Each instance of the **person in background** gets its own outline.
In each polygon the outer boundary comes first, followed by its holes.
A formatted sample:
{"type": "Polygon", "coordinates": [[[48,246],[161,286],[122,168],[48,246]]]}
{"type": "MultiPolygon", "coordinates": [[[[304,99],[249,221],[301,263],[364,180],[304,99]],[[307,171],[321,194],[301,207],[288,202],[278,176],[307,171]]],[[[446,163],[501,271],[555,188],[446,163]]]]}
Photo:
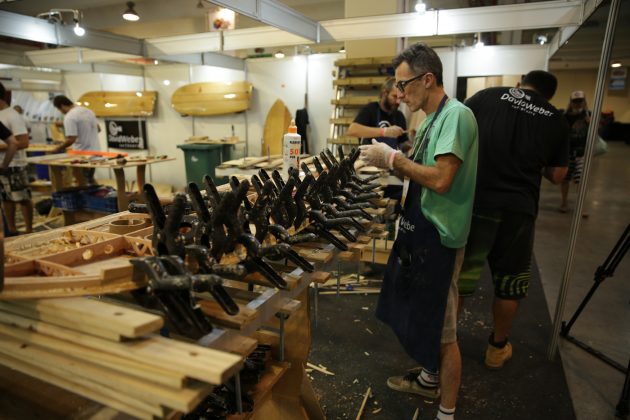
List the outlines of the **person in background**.
{"type": "Polygon", "coordinates": [[[28,176],[26,156],[26,149],[29,144],[29,134],[23,118],[17,111],[9,106],[10,99],[6,98],[7,93],[4,87],[0,82],[0,121],[13,135],[17,143],[17,150],[10,162],[8,171],[2,177],[2,203],[7,223],[7,229],[11,232],[17,232],[16,221],[16,208],[19,203],[24,220],[26,233],[32,233],[33,215],[33,205],[28,176]]]}
{"type": "Polygon", "coordinates": [[[555,184],[560,183],[567,172],[568,152],[568,127],[561,113],[549,103],[556,90],[557,80],[552,74],[542,70],[530,71],[515,88],[503,87],[487,88],[475,94],[465,102],[475,114],[479,128],[479,163],[472,223],[459,280],[459,291],[462,302],[474,293],[486,261],[490,266],[495,296],[492,308],[494,323],[485,354],[485,365],[490,369],[500,369],[512,356],[512,346],[508,338],[521,299],[527,296],[531,273],[534,236],[542,176],[555,184]]]}
{"type": "MultiPolygon", "coordinates": [[[[18,142],[7,127],[1,122],[0,123],[0,149],[0,155],[1,159],[0,166],[0,193],[4,203],[5,192],[7,187],[10,187],[10,168],[9,166],[18,149],[18,142]]],[[[4,234],[7,236],[12,236],[17,234],[16,230],[11,231],[5,222],[6,219],[3,211],[2,213],[4,234]]]]}
{"type": "Polygon", "coordinates": [[[372,102],[363,107],[347,130],[346,135],[357,137],[361,137],[361,144],[371,144],[371,139],[374,138],[378,141],[388,144],[391,148],[409,150],[410,144],[406,131],[406,121],[404,115],[398,109],[400,102],[394,85],[396,80],[390,77],[381,85],[379,102],[372,102]]]}
{"type": "MultiPolygon", "coordinates": [[[[70,99],[60,94],[53,99],[53,104],[59,111],[65,115],[63,122],[65,141],[54,152],[61,153],[67,148],[71,146],[76,150],[92,150],[96,151],[100,150],[98,134],[101,130],[95,115],[91,110],[74,104],[70,99]]],[[[95,169],[91,168],[89,169],[84,169],[84,174],[90,184],[95,184],[94,175],[95,169]]]]}
{"type": "Polygon", "coordinates": [[[373,140],[373,145],[360,145],[361,157],[367,164],[389,169],[404,176],[403,209],[397,237],[390,254],[376,312],[377,318],[390,326],[407,352],[421,367],[410,370],[406,375],[389,377],[386,384],[394,390],[441,399],[436,419],[453,419],[461,377],[461,358],[456,336],[457,306],[457,279],[470,227],[476,180],[478,131],[473,112],[455,99],[449,99],[444,90],[442,78],[442,64],[436,52],[424,44],[418,42],[405,50],[393,60],[399,99],[406,104],[412,112],[422,109],[428,116],[419,127],[410,158],[385,143],[373,140]],[[438,377],[442,389],[438,390],[438,377]]]}
{"type": "Polygon", "coordinates": [[[561,185],[561,203],[558,209],[561,213],[568,213],[568,194],[571,181],[575,184],[579,184],[583,168],[584,156],[591,114],[586,103],[585,95],[583,91],[573,91],[570,96],[570,100],[564,115],[570,130],[569,157],[569,165],[567,174],[561,185]]]}
{"type": "MultiPolygon", "coordinates": [[[[393,149],[400,150],[407,152],[411,145],[406,132],[406,120],[402,112],[398,110],[400,102],[394,85],[396,79],[388,78],[382,85],[380,91],[380,98],[378,102],[372,102],[363,107],[347,130],[346,135],[361,138],[361,144],[371,144],[371,139],[385,143],[393,149]]],[[[400,200],[403,188],[399,185],[388,185],[384,191],[384,197],[400,200]]],[[[400,208],[397,206],[396,213],[400,213],[400,208]]]]}

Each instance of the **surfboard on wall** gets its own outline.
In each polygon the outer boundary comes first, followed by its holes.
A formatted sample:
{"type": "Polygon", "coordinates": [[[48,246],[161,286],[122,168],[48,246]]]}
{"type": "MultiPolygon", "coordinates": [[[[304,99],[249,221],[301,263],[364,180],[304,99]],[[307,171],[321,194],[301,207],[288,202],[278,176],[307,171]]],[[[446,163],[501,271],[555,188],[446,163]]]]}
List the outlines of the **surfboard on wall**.
{"type": "Polygon", "coordinates": [[[286,133],[292,118],[291,114],[282,100],[278,99],[274,103],[268,113],[265,121],[261,153],[265,156],[269,153],[272,155],[277,154],[282,154],[282,143],[284,134],[286,133]]]}
{"type": "Polygon", "coordinates": [[[244,81],[239,81],[235,82],[204,82],[185,85],[177,89],[173,94],[171,98],[171,104],[176,111],[184,116],[206,116],[221,115],[245,111],[249,108],[253,87],[251,83],[244,81]]]}
{"type": "Polygon", "coordinates": [[[78,100],[78,104],[92,110],[97,117],[148,117],[153,115],[157,98],[157,91],[92,91],[84,93],[78,100]]]}

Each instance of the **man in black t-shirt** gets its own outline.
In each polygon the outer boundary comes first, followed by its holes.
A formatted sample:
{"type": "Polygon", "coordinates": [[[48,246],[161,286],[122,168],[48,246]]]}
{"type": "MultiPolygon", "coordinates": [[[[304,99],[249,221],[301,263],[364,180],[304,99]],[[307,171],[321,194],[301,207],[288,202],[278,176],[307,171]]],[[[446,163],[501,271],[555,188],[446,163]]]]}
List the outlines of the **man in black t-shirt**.
{"type": "Polygon", "coordinates": [[[399,102],[396,90],[394,86],[395,78],[388,78],[381,87],[379,102],[372,102],[362,108],[352,124],[348,128],[346,135],[350,136],[361,137],[361,144],[371,144],[371,139],[374,138],[380,142],[384,142],[394,149],[402,149],[409,144],[406,132],[406,121],[404,115],[398,110],[399,102]]]}
{"type": "Polygon", "coordinates": [[[493,307],[494,330],[489,339],[485,361],[487,368],[498,369],[512,357],[512,347],[508,340],[508,334],[517,311],[519,300],[527,295],[530,276],[535,224],[542,175],[556,185],[562,181],[567,171],[569,142],[567,124],[561,113],[548,102],[555,93],[557,81],[553,75],[544,71],[532,71],[524,77],[522,83],[515,88],[488,88],[477,93],[465,102],[475,115],[479,129],[479,151],[476,193],[472,224],[459,281],[460,297],[470,296],[474,292],[486,259],[491,269],[495,292],[493,307]]]}

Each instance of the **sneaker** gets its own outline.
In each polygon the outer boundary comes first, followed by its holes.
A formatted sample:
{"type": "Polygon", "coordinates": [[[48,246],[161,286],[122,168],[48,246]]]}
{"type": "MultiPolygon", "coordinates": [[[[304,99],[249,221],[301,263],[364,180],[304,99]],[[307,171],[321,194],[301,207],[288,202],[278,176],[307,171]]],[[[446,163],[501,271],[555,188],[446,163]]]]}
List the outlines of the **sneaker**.
{"type": "Polygon", "coordinates": [[[397,391],[411,393],[421,395],[428,398],[437,399],[440,395],[439,387],[426,387],[421,385],[418,380],[417,377],[419,373],[410,372],[403,376],[395,376],[387,378],[387,386],[392,389],[397,391]]]}
{"type": "Polygon", "coordinates": [[[512,358],[512,347],[510,341],[502,348],[498,348],[489,344],[488,345],[485,356],[485,364],[487,368],[492,369],[501,369],[505,363],[512,358]]]}

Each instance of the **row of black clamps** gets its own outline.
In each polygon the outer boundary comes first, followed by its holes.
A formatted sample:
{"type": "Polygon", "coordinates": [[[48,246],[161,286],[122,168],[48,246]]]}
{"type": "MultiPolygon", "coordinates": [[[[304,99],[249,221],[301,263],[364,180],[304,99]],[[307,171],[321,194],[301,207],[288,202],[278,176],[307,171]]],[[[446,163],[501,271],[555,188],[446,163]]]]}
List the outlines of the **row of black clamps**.
{"type": "Polygon", "coordinates": [[[188,186],[188,194],[178,193],[170,204],[163,206],[151,184],[145,184],[143,188],[145,204],[131,203],[129,211],[149,213],[153,223],[152,245],[155,256],[132,259],[136,272],[147,277],[149,286],[137,298],[162,309],[179,329],[193,335],[206,334],[209,327],[195,302],[195,293],[209,292],[228,314],[237,314],[238,307],[222,285],[223,279],[237,280],[249,282],[253,273],[257,273],[278,289],[287,289],[287,283],[274,267],[277,262],[291,263],[308,273],[314,270],[313,265],[292,248],[293,245],[316,241],[325,241],[344,251],[349,249],[336,233],[352,242],[356,241],[356,233],[366,231],[360,220],[373,219],[366,209],[377,207],[371,201],[382,197],[374,178],[360,178],[353,167],[360,153],[355,149],[346,157],[340,147],[338,159],[327,149],[312,159],[314,172],[303,162],[301,166],[303,173],[296,169],[290,170],[286,179],[276,169],[270,174],[262,169],[248,181],[230,177],[230,189],[220,192],[210,176],[204,176],[202,188],[192,181],[188,186]]]}

